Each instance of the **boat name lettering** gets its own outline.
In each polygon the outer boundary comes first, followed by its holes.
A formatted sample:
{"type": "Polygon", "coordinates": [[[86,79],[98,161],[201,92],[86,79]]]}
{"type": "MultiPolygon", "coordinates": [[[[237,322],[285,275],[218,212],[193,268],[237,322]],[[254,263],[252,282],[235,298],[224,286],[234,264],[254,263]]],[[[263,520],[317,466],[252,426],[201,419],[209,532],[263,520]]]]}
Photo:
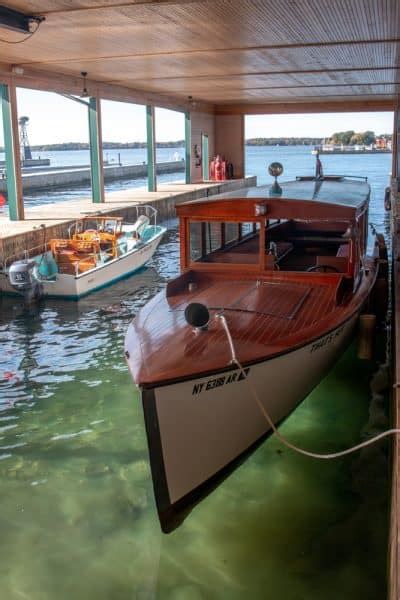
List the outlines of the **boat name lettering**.
{"type": "Polygon", "coordinates": [[[192,395],[199,394],[204,391],[208,391],[224,385],[240,381],[246,378],[250,370],[249,366],[243,370],[244,374],[240,371],[238,371],[219,377],[211,379],[205,382],[198,383],[193,385],[192,395]]]}
{"type": "Polygon", "coordinates": [[[311,353],[324,347],[329,344],[337,337],[341,334],[344,328],[344,326],[343,326],[319,340],[312,345],[310,351],[311,353]]]}

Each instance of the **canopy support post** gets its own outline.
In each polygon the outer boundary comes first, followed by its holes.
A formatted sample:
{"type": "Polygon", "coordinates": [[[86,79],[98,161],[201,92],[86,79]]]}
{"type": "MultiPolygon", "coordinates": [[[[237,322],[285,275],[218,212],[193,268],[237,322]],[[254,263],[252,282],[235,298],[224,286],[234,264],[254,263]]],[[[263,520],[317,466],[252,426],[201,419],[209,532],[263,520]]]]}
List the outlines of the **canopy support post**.
{"type": "Polygon", "coordinates": [[[90,97],[88,107],[89,129],[90,153],[91,176],[92,190],[92,203],[104,203],[105,199],[104,190],[104,172],[102,152],[102,139],[101,118],[100,99],[95,97],[90,97]]]}
{"type": "Polygon", "coordinates": [[[24,208],[21,165],[19,138],[17,106],[16,87],[12,84],[0,84],[0,93],[2,110],[5,152],[7,193],[8,198],[9,214],[10,220],[15,221],[24,220],[24,208]]]}
{"type": "Polygon", "coordinates": [[[156,166],[156,155],[155,132],[155,110],[153,106],[146,106],[146,118],[147,140],[147,151],[148,173],[148,191],[150,192],[157,191],[156,166]]]}

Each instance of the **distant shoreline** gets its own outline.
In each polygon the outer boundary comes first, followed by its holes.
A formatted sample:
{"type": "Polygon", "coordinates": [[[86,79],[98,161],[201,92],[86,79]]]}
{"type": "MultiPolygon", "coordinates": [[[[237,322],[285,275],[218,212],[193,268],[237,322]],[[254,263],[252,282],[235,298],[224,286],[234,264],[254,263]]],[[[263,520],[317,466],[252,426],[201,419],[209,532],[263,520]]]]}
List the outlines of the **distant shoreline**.
{"type": "MultiPolygon", "coordinates": [[[[252,138],[244,141],[246,146],[262,147],[289,146],[314,146],[322,143],[322,138],[252,138]]],[[[31,150],[35,152],[56,151],[68,151],[89,150],[89,143],[68,142],[69,143],[36,145],[32,145],[31,150]]],[[[115,142],[103,142],[103,150],[116,150],[139,149],[147,149],[147,143],[143,142],[119,143],[115,142]]],[[[179,141],[159,142],[155,143],[157,148],[181,148],[185,146],[185,140],[177,140],[179,141]]],[[[4,152],[4,148],[0,146],[0,152],[4,152]]]]}
{"type": "MultiPolygon", "coordinates": [[[[279,147],[302,146],[309,147],[322,146],[323,139],[319,138],[252,138],[245,141],[245,146],[250,147],[279,147]]],[[[34,145],[30,147],[33,152],[63,152],[89,150],[89,143],[80,143],[70,142],[69,143],[38,145],[34,145]]],[[[148,148],[146,142],[116,143],[118,142],[103,142],[103,151],[112,150],[121,150],[144,149],[148,148]]],[[[186,145],[184,140],[161,142],[156,143],[156,148],[182,148],[186,145]]],[[[350,154],[350,151],[323,151],[321,147],[320,152],[325,154],[342,153],[350,154]]],[[[4,148],[0,146],[0,152],[4,153],[4,148]]],[[[364,152],[358,151],[354,153],[360,154],[364,152]]]]}
{"type": "Polygon", "coordinates": [[[388,149],[378,149],[358,150],[352,149],[350,150],[346,149],[340,150],[342,149],[332,150],[319,150],[319,155],[354,155],[373,154],[377,154],[392,153],[392,149],[388,149]]]}

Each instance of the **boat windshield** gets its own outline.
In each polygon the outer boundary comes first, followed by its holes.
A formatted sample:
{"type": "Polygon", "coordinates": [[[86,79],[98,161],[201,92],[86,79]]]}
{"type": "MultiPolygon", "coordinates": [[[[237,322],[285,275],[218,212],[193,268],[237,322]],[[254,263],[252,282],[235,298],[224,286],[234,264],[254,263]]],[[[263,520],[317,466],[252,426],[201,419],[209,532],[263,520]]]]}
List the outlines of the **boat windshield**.
{"type": "Polygon", "coordinates": [[[92,231],[105,232],[114,235],[121,233],[122,223],[121,219],[109,217],[87,217],[76,222],[75,225],[71,228],[71,232],[73,235],[82,234],[88,231],[92,231]]]}
{"type": "Polygon", "coordinates": [[[259,223],[218,222],[220,221],[207,222],[203,221],[192,221],[190,224],[190,258],[191,262],[211,262],[215,263],[252,264],[258,264],[259,228],[259,223]]]}
{"type": "Polygon", "coordinates": [[[275,220],[265,221],[265,225],[258,222],[189,221],[189,254],[191,263],[215,263],[237,265],[255,265],[267,270],[302,271],[322,271],[349,273],[349,264],[352,253],[352,240],[354,232],[349,221],[297,220],[293,219],[283,220],[275,220]],[[265,245],[261,251],[261,244],[265,245]]]}

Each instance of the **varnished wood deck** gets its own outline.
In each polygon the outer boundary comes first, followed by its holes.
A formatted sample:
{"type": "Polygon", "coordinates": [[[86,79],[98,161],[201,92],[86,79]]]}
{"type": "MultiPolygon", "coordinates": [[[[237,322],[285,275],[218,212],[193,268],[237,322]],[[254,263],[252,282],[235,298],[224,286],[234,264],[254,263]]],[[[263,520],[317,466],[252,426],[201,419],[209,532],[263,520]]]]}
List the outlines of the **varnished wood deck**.
{"type": "Polygon", "coordinates": [[[197,289],[189,294],[186,286],[167,295],[161,293],[140,311],[133,323],[140,345],[134,349],[136,356],[131,356],[138,369],[134,379],[142,384],[171,380],[187,376],[188,373],[197,374],[225,368],[230,362],[231,357],[225,333],[217,319],[211,319],[207,332],[196,332],[185,322],[184,309],[189,302],[200,302],[208,305],[212,317],[222,309],[229,324],[238,358],[244,363],[258,361],[304,344],[335,328],[354,311],[353,302],[360,302],[360,298],[352,301],[344,307],[336,304],[337,276],[323,276],[308,273],[281,280],[277,277],[265,278],[259,285],[254,278],[245,280],[236,279],[214,280],[203,274],[197,281],[197,289]],[[169,347],[169,357],[164,351],[169,347]]]}

